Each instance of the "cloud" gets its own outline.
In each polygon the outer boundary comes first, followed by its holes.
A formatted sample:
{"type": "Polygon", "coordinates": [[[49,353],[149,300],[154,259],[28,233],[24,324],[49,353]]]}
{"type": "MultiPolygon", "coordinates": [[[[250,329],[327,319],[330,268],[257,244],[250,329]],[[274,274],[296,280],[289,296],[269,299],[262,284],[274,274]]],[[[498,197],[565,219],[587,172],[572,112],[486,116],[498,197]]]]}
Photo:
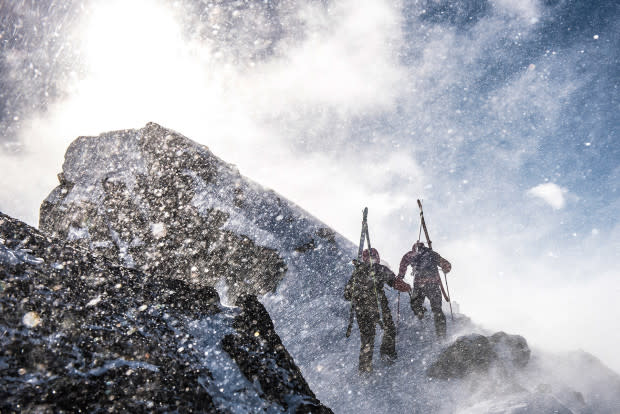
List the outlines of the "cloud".
{"type": "Polygon", "coordinates": [[[373,111],[392,104],[400,92],[398,88],[405,74],[397,59],[396,47],[399,43],[401,17],[397,9],[383,2],[374,0],[356,1],[337,2],[328,13],[307,13],[305,17],[308,28],[306,41],[286,51],[283,57],[271,60],[262,65],[247,78],[248,84],[254,88],[258,86],[274,104],[311,106],[316,105],[328,105],[344,112],[369,110],[373,111]]]}
{"type": "Polygon", "coordinates": [[[536,23],[540,16],[540,8],[538,0],[492,0],[492,3],[497,7],[503,9],[507,12],[516,14],[522,18],[527,20],[531,23],[536,23]]]}
{"type": "Polygon", "coordinates": [[[527,194],[531,196],[536,197],[541,199],[551,206],[554,210],[558,210],[564,208],[566,203],[565,195],[567,194],[568,190],[557,185],[553,183],[545,183],[534,187],[528,190],[527,194]]]}
{"type": "MultiPolygon", "coordinates": [[[[179,131],[209,146],[219,156],[237,165],[249,176],[254,177],[297,200],[304,194],[316,194],[316,182],[326,182],[323,171],[333,171],[338,159],[351,168],[371,150],[375,156],[368,165],[376,165],[372,175],[387,186],[398,173],[385,169],[378,160],[390,156],[388,149],[378,150],[377,144],[341,153],[342,147],[334,145],[331,154],[328,146],[350,140],[351,118],[370,115],[391,110],[402,92],[399,87],[405,72],[398,59],[401,17],[398,7],[380,0],[364,0],[362,5],[350,0],[326,9],[310,2],[300,7],[298,19],[304,30],[298,39],[279,39],[288,47],[247,65],[235,65],[209,42],[199,38],[184,39],[184,21],[161,1],[143,0],[133,6],[117,1],[90,6],[73,33],[75,44],[82,49],[79,76],[57,86],[65,92],[63,98],[52,101],[45,112],[33,112],[22,120],[23,125],[19,139],[23,151],[20,158],[0,152],[6,163],[17,164],[0,181],[12,193],[24,188],[37,189],[27,203],[15,203],[7,192],[1,196],[0,206],[8,213],[35,223],[38,203],[45,197],[45,186],[53,182],[62,162],[62,154],[70,141],[81,135],[95,135],[108,130],[140,127],[151,120],[179,131]],[[279,173],[292,165],[285,160],[295,160],[306,157],[304,178],[289,186],[279,173]],[[16,167],[33,164],[37,167],[35,171],[16,167]],[[52,178],[41,183],[40,176],[52,178]]],[[[341,179],[337,185],[367,194],[359,197],[370,199],[369,189],[358,184],[354,174],[344,172],[331,175],[354,181],[346,185],[341,179]]],[[[414,171],[408,155],[404,155],[393,164],[414,171]]],[[[281,36],[287,36],[288,27],[281,36]]]]}

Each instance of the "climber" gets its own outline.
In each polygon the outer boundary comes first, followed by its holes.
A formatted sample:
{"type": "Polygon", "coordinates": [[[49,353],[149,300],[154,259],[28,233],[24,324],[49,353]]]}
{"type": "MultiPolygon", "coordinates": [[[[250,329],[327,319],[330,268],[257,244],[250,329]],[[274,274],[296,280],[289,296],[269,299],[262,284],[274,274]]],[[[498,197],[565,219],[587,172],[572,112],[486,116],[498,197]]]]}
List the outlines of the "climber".
{"type": "Polygon", "coordinates": [[[440,276],[438,270],[438,265],[446,273],[450,272],[451,268],[451,264],[436,252],[425,246],[423,242],[418,241],[413,245],[412,250],[406,253],[401,260],[397,280],[403,279],[409,265],[412,266],[414,281],[413,291],[411,295],[411,307],[413,312],[419,319],[423,318],[426,309],[423,305],[425,298],[429,299],[432,311],[434,315],[434,322],[437,337],[441,339],[446,337],[446,318],[442,310],[442,289],[440,276]]]}
{"type": "Polygon", "coordinates": [[[394,274],[388,267],[381,265],[378,251],[372,247],[370,255],[368,249],[363,250],[362,261],[353,260],[355,268],[345,288],[344,297],[347,301],[352,301],[352,306],[357,318],[361,341],[358,370],[362,373],[372,372],[372,360],[374,348],[375,330],[377,324],[383,327],[384,333],[380,350],[381,358],[389,363],[393,363],[397,356],[395,346],[396,329],[392,317],[387,298],[383,290],[384,283],[391,287],[404,292],[410,292],[412,287],[401,279],[397,279],[394,274]]]}

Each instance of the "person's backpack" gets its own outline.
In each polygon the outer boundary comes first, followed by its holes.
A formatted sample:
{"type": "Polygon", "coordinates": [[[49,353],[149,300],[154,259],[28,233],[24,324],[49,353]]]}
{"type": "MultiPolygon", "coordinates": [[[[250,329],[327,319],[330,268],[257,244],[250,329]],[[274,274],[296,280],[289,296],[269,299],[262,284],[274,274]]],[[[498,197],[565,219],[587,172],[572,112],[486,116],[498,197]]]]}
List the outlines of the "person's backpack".
{"type": "Polygon", "coordinates": [[[418,255],[414,259],[412,264],[413,270],[415,275],[433,275],[437,272],[437,268],[438,264],[434,254],[432,250],[428,248],[424,247],[418,255]]]}

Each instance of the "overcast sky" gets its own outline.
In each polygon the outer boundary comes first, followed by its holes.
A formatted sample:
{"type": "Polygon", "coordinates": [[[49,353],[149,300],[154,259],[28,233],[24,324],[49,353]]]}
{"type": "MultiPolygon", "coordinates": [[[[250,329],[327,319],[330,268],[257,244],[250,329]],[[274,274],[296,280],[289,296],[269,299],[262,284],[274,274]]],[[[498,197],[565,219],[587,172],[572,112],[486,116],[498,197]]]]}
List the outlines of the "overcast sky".
{"type": "Polygon", "coordinates": [[[422,198],[434,248],[454,263],[449,286],[462,311],[485,327],[524,335],[533,345],[556,350],[584,348],[620,372],[619,310],[615,303],[620,291],[619,251],[620,113],[620,7],[616,1],[469,0],[465,1],[322,0],[209,4],[190,0],[171,2],[153,0],[61,2],[0,1],[0,211],[37,225],[39,204],[54,187],[66,147],[74,138],[115,129],[140,128],[151,120],[209,146],[216,155],[238,166],[242,173],[294,201],[355,242],[364,205],[369,207],[371,241],[394,268],[419,235],[416,199],[422,198]]]}

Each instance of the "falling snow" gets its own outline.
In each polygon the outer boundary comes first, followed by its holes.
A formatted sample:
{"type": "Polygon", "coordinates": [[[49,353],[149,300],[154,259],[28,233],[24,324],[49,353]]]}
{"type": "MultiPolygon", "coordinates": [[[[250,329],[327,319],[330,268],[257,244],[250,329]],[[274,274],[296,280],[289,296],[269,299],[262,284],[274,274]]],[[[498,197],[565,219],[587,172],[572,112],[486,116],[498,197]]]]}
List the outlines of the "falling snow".
{"type": "Polygon", "coordinates": [[[108,2],[0,1],[0,210],[32,224],[38,221],[41,232],[3,214],[0,220],[0,412],[54,410],[73,404],[83,411],[292,412],[301,407],[312,412],[449,412],[472,413],[506,412],[617,413],[620,406],[618,307],[599,308],[617,297],[619,145],[617,61],[620,48],[618,2],[456,1],[214,1],[204,0],[108,2]],[[449,283],[456,293],[445,342],[435,340],[431,315],[420,321],[411,314],[408,296],[385,289],[398,327],[396,363],[389,365],[376,356],[374,374],[358,376],[359,334],[344,338],[349,308],[341,292],[351,272],[362,206],[370,205],[372,239],[392,268],[420,232],[415,199],[428,201],[433,241],[456,264],[449,283]],[[438,379],[427,374],[455,343],[489,337],[499,329],[525,337],[532,353],[527,365],[514,364],[508,347],[493,348],[493,365],[458,378],[438,379]]]}

